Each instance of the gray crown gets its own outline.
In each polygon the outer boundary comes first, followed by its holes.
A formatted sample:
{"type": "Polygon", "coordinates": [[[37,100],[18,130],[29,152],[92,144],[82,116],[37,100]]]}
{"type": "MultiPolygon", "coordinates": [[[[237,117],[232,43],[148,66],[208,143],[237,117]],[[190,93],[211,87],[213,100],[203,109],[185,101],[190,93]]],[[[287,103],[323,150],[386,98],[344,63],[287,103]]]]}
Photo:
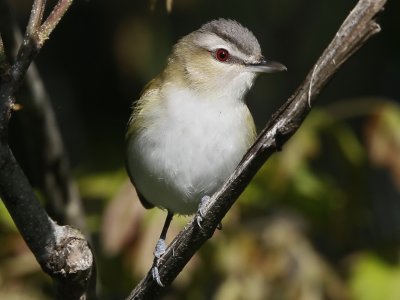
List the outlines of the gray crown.
{"type": "Polygon", "coordinates": [[[223,39],[235,45],[239,50],[245,54],[250,55],[261,55],[261,49],[258,41],[251,31],[243,26],[241,24],[234,20],[220,18],[216,20],[211,21],[203,25],[198,31],[201,32],[211,32],[217,35],[223,39]]]}

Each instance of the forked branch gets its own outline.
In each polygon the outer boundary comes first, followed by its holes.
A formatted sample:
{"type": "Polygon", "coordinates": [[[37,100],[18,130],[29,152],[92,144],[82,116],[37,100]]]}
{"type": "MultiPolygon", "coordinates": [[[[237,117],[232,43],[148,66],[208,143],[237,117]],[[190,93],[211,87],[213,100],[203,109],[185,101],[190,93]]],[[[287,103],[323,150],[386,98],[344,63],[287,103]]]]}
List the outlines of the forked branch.
{"type": "Polygon", "coordinates": [[[14,104],[14,96],[22,82],[29,66],[71,4],[73,0],[60,0],[56,5],[46,20],[42,23],[46,0],[35,0],[25,35],[14,62],[7,58],[2,43],[0,49],[0,102],[0,195],[22,236],[42,268],[46,272],[54,279],[57,297],[61,299],[87,299],[94,291],[95,283],[94,258],[90,248],[85,238],[79,231],[68,226],[60,226],[50,219],[48,215],[37,199],[24,173],[17,162],[8,144],[8,126],[14,104]]]}

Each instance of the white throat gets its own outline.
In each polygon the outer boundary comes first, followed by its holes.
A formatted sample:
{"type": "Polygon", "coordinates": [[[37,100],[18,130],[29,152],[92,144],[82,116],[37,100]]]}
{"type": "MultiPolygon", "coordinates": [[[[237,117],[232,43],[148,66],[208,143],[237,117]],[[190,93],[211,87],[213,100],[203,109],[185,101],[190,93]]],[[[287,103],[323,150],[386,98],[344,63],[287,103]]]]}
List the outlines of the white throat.
{"type": "Polygon", "coordinates": [[[253,84],[256,77],[256,73],[245,71],[242,66],[237,66],[233,65],[231,66],[226,66],[224,70],[219,70],[209,73],[205,79],[203,71],[199,71],[194,67],[186,66],[187,74],[188,72],[187,78],[190,87],[193,91],[193,95],[198,94],[199,97],[203,98],[201,101],[225,98],[232,101],[238,101],[243,102],[246,94],[253,84]]]}

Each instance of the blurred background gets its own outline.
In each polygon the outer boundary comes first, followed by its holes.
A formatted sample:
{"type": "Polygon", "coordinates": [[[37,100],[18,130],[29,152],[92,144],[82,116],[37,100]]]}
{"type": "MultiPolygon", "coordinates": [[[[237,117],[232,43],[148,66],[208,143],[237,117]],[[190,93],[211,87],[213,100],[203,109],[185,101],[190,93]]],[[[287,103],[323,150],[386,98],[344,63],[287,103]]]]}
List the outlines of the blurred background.
{"type": "MultiPolygon", "coordinates": [[[[400,2],[391,0],[377,19],[383,31],[373,38],[342,67],[322,93],[304,124],[291,140],[267,162],[223,221],[223,227],[196,255],[179,276],[163,299],[244,299],[315,300],[319,299],[400,300],[400,89],[400,2]]],[[[32,116],[29,88],[22,89],[16,100],[24,107],[13,115],[10,136],[12,148],[40,198],[57,221],[80,227],[90,239],[97,259],[99,295],[101,299],[124,299],[152,265],[152,252],[164,222],[165,212],[155,209],[147,211],[142,208],[128,179],[124,166],[124,136],[133,101],[139,98],[142,87],[162,69],[173,44],[180,38],[210,20],[221,17],[235,19],[254,32],[266,57],[284,63],[288,68],[288,72],[259,77],[246,98],[260,131],[273,112],[295,91],[357,1],[342,0],[320,1],[315,0],[249,1],[152,0],[130,1],[76,0],[36,59],[38,73],[50,100],[68,157],[70,174],[76,188],[80,220],[74,223],[74,216],[65,217],[53,207],[51,193],[44,191],[43,167],[38,157],[44,156],[43,141],[36,136],[37,124],[32,116]]],[[[0,299],[53,299],[51,280],[42,271],[15,228],[2,203],[0,210],[0,299]]],[[[12,15],[21,29],[25,28],[33,0],[8,0],[12,15]]],[[[169,242],[190,219],[176,216],[168,237],[169,242]]]]}

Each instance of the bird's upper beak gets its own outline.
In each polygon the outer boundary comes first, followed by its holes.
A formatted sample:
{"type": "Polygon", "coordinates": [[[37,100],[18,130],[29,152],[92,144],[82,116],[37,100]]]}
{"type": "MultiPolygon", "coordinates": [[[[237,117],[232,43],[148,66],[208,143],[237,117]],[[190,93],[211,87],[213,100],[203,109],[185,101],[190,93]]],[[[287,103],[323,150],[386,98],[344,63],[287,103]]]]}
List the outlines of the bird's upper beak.
{"type": "Polygon", "coordinates": [[[288,69],[284,65],[278,62],[266,60],[263,57],[261,60],[255,63],[250,63],[246,64],[247,67],[250,71],[260,73],[270,73],[282,71],[286,71],[288,69]]]}

